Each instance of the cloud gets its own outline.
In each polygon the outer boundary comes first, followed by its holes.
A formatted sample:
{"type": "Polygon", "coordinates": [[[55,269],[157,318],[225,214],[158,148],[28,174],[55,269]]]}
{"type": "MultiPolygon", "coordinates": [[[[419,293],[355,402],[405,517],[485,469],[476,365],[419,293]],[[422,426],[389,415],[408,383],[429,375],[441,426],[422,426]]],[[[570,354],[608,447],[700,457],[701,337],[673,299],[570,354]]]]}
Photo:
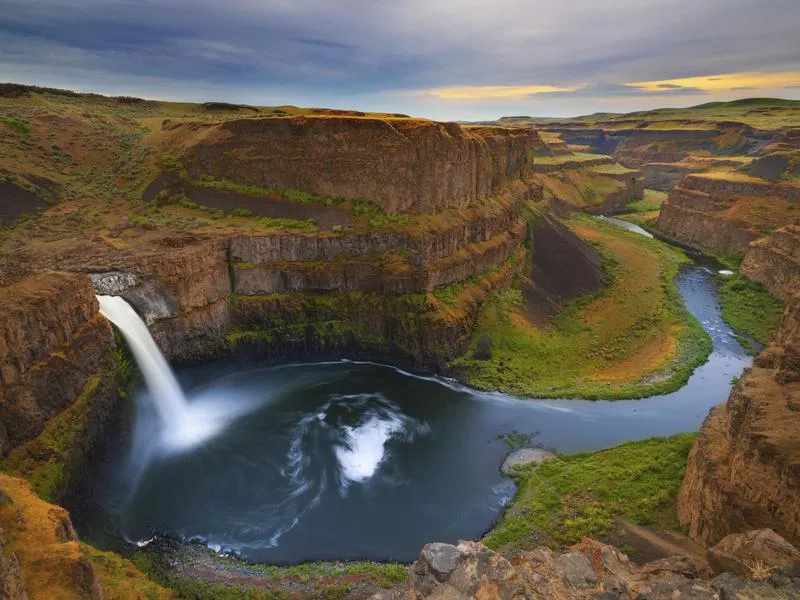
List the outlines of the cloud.
{"type": "MultiPolygon", "coordinates": [[[[349,105],[391,94],[424,109],[429,98],[446,103],[461,93],[463,101],[544,98],[625,98],[699,95],[710,84],[720,84],[719,91],[755,83],[723,80],[718,74],[796,70],[800,64],[800,47],[795,43],[800,4],[795,0],[766,0],[732,3],[728,0],[617,0],[612,6],[592,0],[438,0],[226,0],[223,11],[215,0],[4,0],[0,26],[0,72],[5,79],[16,73],[43,84],[94,86],[99,92],[114,86],[159,81],[175,88],[225,90],[231,98],[277,91],[293,96],[294,101],[349,105]],[[402,95],[412,90],[447,90],[438,95],[402,95]],[[653,82],[653,88],[636,89],[643,82],[653,82]]],[[[139,89],[139,95],[158,96],[163,85],[139,89]]]]}
{"type": "Polygon", "coordinates": [[[787,85],[783,86],[783,89],[800,89],[800,84],[790,84],[792,85],[787,85]]]}
{"type": "Polygon", "coordinates": [[[544,92],[545,95],[565,97],[600,98],[627,97],[653,97],[695,95],[707,94],[707,91],[697,87],[688,87],[672,84],[659,84],[652,88],[648,88],[640,84],[626,84],[601,83],[582,86],[574,90],[548,92],[544,92]]]}
{"type": "Polygon", "coordinates": [[[732,91],[756,90],[760,88],[752,86],[737,86],[729,88],[732,91]]]}

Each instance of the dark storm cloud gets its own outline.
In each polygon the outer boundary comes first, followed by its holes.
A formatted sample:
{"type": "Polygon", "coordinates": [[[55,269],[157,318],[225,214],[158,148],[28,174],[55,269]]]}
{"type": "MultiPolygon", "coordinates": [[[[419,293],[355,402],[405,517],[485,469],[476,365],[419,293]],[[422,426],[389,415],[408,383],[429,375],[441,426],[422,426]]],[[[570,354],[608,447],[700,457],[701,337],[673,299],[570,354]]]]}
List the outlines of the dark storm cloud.
{"type": "MultiPolygon", "coordinates": [[[[553,85],[559,87],[584,86],[572,97],[625,96],[646,92],[622,84],[634,81],[652,81],[747,71],[796,69],[800,63],[800,47],[796,43],[796,25],[800,20],[800,1],[784,0],[618,0],[612,3],[595,0],[438,0],[229,0],[223,4],[215,0],[5,0],[0,15],[0,79],[20,79],[48,84],[75,82],[101,90],[127,83],[157,97],[163,90],[218,89],[232,97],[251,90],[287,90],[300,98],[352,98],[361,95],[462,85],[553,85]]],[[[696,88],[676,88],[664,83],[653,95],[703,93],[696,88]]]]}

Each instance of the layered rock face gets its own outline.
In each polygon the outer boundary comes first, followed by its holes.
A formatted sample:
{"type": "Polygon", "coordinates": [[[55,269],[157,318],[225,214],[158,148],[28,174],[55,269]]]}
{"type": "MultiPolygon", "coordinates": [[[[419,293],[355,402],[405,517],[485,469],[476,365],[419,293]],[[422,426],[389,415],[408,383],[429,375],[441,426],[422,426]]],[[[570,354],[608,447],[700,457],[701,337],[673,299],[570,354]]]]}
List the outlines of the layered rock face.
{"type": "Polygon", "coordinates": [[[0,472],[0,597],[4,600],[44,600],[63,599],[88,600],[148,598],[155,600],[166,600],[174,598],[174,593],[151,582],[132,564],[123,558],[100,553],[80,543],[67,511],[41,499],[26,481],[0,472]]]}
{"type": "Polygon", "coordinates": [[[185,246],[110,257],[91,266],[96,288],[102,293],[122,295],[139,311],[164,352],[173,359],[200,359],[243,346],[275,356],[327,354],[388,358],[401,349],[399,359],[429,369],[461,352],[468,343],[479,301],[497,286],[507,286],[520,259],[527,228],[520,211],[534,190],[518,181],[484,205],[467,209],[420,232],[382,231],[329,234],[291,234],[240,235],[209,240],[196,240],[185,246]],[[456,306],[439,306],[424,296],[437,288],[463,283],[474,292],[456,306]],[[436,319],[444,332],[437,337],[428,332],[427,318],[436,319]],[[105,272],[104,264],[117,269],[105,272]]]}
{"type": "Polygon", "coordinates": [[[104,361],[114,342],[110,324],[99,314],[93,288],[87,277],[81,274],[59,273],[46,273],[32,276],[0,289],[0,428],[0,456],[11,448],[33,438],[40,433],[49,419],[69,406],[95,377],[106,379],[104,361]]]}
{"type": "Polygon", "coordinates": [[[689,456],[685,478],[678,502],[678,514],[693,538],[706,545],[714,544],[727,534],[753,528],[770,527],[795,543],[800,542],[800,446],[797,433],[800,429],[800,298],[795,297],[788,305],[779,329],[773,341],[733,390],[726,404],[711,411],[689,456]]]}
{"type": "MultiPolygon", "coordinates": [[[[401,597],[411,600],[441,599],[456,600],[480,599],[487,600],[559,599],[563,600],[640,599],[664,600],[737,598],[786,599],[800,595],[800,552],[770,530],[750,532],[747,536],[732,536],[710,552],[719,567],[714,578],[703,572],[687,557],[677,556],[656,560],[640,566],[630,562],[627,556],[615,548],[587,538],[566,553],[558,554],[547,548],[541,548],[506,558],[475,542],[461,542],[457,545],[437,543],[426,545],[415,563],[410,567],[406,592],[401,597]]],[[[373,600],[382,600],[391,596],[379,594],[373,600]]]]}
{"type": "Polygon", "coordinates": [[[611,213],[625,210],[628,203],[637,198],[641,198],[644,192],[644,179],[640,171],[625,169],[615,164],[612,158],[600,158],[575,162],[566,161],[562,164],[535,165],[536,174],[532,179],[542,187],[544,197],[555,211],[560,214],[567,214],[578,212],[593,214],[611,213]]]}
{"type": "Polygon", "coordinates": [[[746,177],[736,178],[715,177],[704,175],[688,175],[671,191],[667,201],[661,206],[657,228],[666,236],[680,243],[714,252],[728,254],[743,253],[751,242],[790,222],[792,211],[800,199],[800,188],[746,177]]]}
{"type": "Polygon", "coordinates": [[[741,266],[741,273],[752,279],[762,282],[775,296],[787,301],[800,289],[800,218],[798,222],[777,230],[774,234],[751,243],[748,248],[741,266]]]}
{"type": "Polygon", "coordinates": [[[369,199],[391,213],[411,211],[433,212],[448,208],[463,208],[471,202],[499,193],[508,182],[526,176],[540,140],[533,130],[484,127],[462,127],[454,123],[441,123],[406,119],[396,120],[339,117],[321,118],[292,117],[288,118],[244,119],[209,125],[202,123],[166,123],[166,133],[184,146],[182,160],[192,178],[208,175],[242,184],[271,188],[296,188],[323,196],[369,199]]]}

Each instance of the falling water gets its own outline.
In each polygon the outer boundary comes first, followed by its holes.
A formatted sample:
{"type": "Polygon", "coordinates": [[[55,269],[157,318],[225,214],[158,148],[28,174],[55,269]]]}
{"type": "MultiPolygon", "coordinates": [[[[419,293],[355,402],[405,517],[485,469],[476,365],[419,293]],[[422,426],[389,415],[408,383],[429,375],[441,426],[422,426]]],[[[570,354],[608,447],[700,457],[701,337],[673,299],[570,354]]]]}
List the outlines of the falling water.
{"type": "Polygon", "coordinates": [[[156,407],[164,423],[168,427],[179,424],[186,414],[188,404],[181,388],[142,319],[123,298],[116,296],[97,296],[101,314],[117,326],[124,336],[133,354],[151,393],[156,399],[156,407]]]}
{"type": "Polygon", "coordinates": [[[189,403],[180,386],[142,319],[122,297],[97,295],[100,312],[121,331],[131,350],[143,376],[161,423],[161,445],[167,450],[183,450],[196,445],[217,433],[227,421],[236,415],[234,410],[225,411],[222,405],[197,402],[189,403]]]}

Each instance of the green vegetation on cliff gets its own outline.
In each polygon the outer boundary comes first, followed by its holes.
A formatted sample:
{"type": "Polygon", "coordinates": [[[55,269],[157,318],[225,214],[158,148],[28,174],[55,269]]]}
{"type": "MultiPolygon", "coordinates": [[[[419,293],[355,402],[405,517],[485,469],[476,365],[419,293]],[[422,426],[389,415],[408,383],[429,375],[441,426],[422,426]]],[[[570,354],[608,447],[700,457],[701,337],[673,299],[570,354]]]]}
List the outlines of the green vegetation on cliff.
{"type": "Polygon", "coordinates": [[[760,283],[741,276],[736,276],[722,284],[719,289],[719,295],[722,317],[735,332],[741,336],[740,341],[745,347],[751,348],[747,338],[751,338],[763,345],[767,344],[772,334],[777,328],[784,310],[784,304],[776,298],[760,283]]]}
{"type": "Polygon", "coordinates": [[[570,221],[571,226],[580,236],[596,245],[604,255],[612,283],[603,293],[573,301],[545,327],[534,326],[525,316],[525,300],[521,292],[515,289],[492,295],[481,310],[469,352],[450,364],[458,377],[474,387],[536,397],[580,397],[594,399],[613,399],[637,397],[672,391],[683,385],[691,373],[711,352],[711,342],[700,325],[685,308],[674,281],[679,268],[689,261],[683,253],[659,241],[629,232],[619,227],[578,216],[570,221]],[[475,357],[476,344],[484,335],[493,341],[489,359],[475,357]]]}
{"type": "Polygon", "coordinates": [[[633,201],[628,204],[628,208],[635,212],[647,213],[659,210],[661,205],[667,198],[668,194],[665,192],[652,189],[646,187],[643,198],[633,201]]]}
{"type": "Polygon", "coordinates": [[[483,540],[490,548],[512,551],[542,546],[565,547],[580,541],[585,535],[601,539],[614,533],[616,519],[623,519],[641,525],[650,525],[670,530],[679,530],[676,508],[676,498],[684,476],[686,460],[696,434],[684,433],[668,438],[659,438],[630,442],[602,451],[561,456],[540,466],[518,467],[514,477],[518,486],[516,497],[495,527],[483,540]]]}
{"type": "Polygon", "coordinates": [[[27,479],[39,497],[50,502],[60,502],[75,484],[79,463],[87,457],[91,451],[87,437],[96,426],[94,420],[102,420],[102,416],[113,410],[122,390],[121,386],[130,375],[130,365],[120,349],[119,341],[116,349],[110,352],[106,361],[87,381],[78,398],[67,408],[48,421],[43,431],[35,438],[13,450],[0,464],[0,470],[27,479]]]}

